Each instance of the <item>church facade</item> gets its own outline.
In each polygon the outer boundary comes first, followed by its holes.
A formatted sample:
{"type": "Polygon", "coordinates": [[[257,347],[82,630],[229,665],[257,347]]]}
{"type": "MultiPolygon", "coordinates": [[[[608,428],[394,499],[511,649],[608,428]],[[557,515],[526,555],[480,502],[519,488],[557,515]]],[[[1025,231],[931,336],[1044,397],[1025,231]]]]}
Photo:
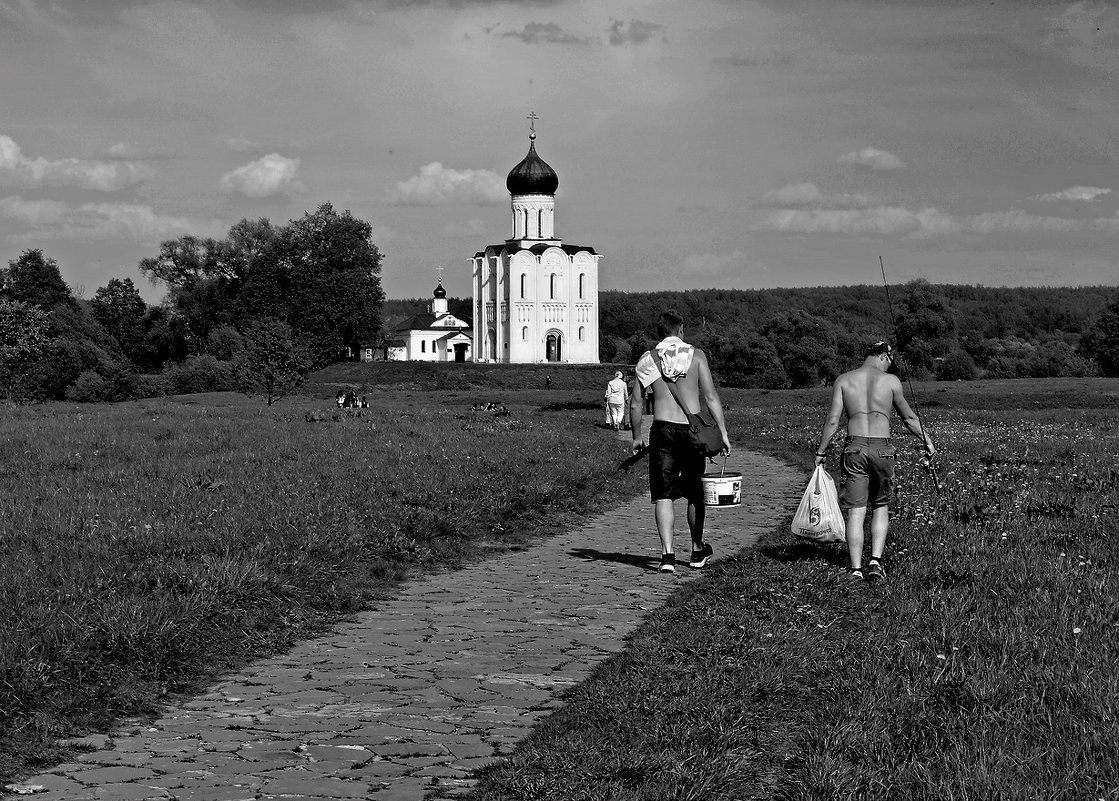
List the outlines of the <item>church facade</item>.
{"type": "Polygon", "coordinates": [[[472,360],[472,324],[448,313],[447,294],[440,281],[434,291],[429,313],[416,315],[404,321],[393,329],[393,338],[386,347],[385,358],[392,361],[418,361],[463,362],[472,360]]]}
{"type": "Polygon", "coordinates": [[[476,252],[473,258],[473,360],[477,362],[598,364],[599,360],[599,328],[598,283],[600,255],[592,247],[565,243],[555,235],[554,212],[558,175],[538,155],[535,148],[536,133],[533,126],[528,154],[508,175],[506,184],[511,197],[512,237],[476,252]]]}

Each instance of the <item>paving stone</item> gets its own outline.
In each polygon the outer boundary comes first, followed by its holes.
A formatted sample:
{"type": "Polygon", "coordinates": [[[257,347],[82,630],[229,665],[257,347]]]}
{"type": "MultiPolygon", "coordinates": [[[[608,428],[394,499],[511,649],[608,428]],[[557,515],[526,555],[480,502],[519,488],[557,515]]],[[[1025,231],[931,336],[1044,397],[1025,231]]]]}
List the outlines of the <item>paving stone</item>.
{"type": "MultiPolygon", "coordinates": [[[[89,752],[28,781],[45,785],[38,801],[128,801],[174,797],[180,801],[246,801],[254,799],[417,801],[434,792],[459,795],[475,784],[470,773],[511,753],[539,719],[561,705],[566,694],[602,661],[625,647],[627,637],[680,587],[703,573],[683,570],[668,578],[656,572],[659,544],[648,499],[641,496],[570,531],[536,541],[531,548],[404,584],[396,596],[342,623],[320,638],[299,643],[286,654],[259,660],[149,723],[133,719],[118,722],[116,741],[101,733],[82,740],[89,752]],[[646,564],[597,558],[594,554],[629,553],[646,564]]],[[[707,532],[718,559],[752,544],[758,535],[781,523],[797,504],[805,475],[767,457],[738,452],[746,491],[742,507],[713,510],[707,517],[707,532]]]]}

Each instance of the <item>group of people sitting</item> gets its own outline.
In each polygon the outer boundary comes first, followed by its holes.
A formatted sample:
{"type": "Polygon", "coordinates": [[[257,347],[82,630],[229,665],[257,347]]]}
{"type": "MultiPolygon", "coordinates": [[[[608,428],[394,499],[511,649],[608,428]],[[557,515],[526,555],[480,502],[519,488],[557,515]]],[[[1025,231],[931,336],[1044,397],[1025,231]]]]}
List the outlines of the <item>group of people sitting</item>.
{"type": "Polygon", "coordinates": [[[368,408],[369,404],[365,395],[358,397],[356,393],[352,390],[347,391],[339,390],[336,396],[336,404],[339,409],[348,408],[368,408]]]}

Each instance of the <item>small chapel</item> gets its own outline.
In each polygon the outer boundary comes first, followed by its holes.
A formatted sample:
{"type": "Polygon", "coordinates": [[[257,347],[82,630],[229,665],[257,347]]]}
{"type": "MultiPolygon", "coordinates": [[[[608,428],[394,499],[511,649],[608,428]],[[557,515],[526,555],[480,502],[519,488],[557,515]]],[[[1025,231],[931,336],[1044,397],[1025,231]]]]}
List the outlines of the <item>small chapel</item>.
{"type": "Polygon", "coordinates": [[[386,347],[385,358],[391,361],[419,361],[464,362],[471,360],[471,323],[455,316],[448,311],[447,293],[440,279],[432,295],[429,313],[415,315],[402,322],[393,329],[393,338],[386,347]]]}
{"type": "Polygon", "coordinates": [[[536,152],[535,113],[531,113],[528,155],[509,172],[506,185],[511,197],[511,236],[502,243],[489,245],[473,256],[473,360],[477,362],[599,364],[598,253],[590,246],[566,244],[556,235],[554,209],[559,176],[536,152]]]}

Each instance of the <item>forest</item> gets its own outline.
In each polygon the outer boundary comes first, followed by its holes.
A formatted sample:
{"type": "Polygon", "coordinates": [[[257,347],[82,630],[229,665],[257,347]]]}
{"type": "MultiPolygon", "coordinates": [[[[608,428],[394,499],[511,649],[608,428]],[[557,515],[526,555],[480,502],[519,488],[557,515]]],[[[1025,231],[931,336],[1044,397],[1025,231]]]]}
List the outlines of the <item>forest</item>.
{"type": "MultiPolygon", "coordinates": [[[[708,351],[717,382],[725,386],[763,388],[806,387],[830,382],[839,373],[856,365],[867,343],[881,338],[893,342],[901,353],[903,365],[919,380],[1119,376],[1119,287],[996,288],[967,285],[939,285],[916,281],[894,287],[864,285],[789,289],[664,291],[643,293],[600,292],[600,360],[605,363],[633,364],[654,338],[656,317],[665,309],[674,308],[686,321],[685,339],[708,351]]],[[[388,327],[427,308],[430,299],[386,300],[383,314],[388,327]]],[[[472,319],[471,299],[448,299],[449,312],[465,319],[472,319]]]]}
{"type": "MultiPolygon", "coordinates": [[[[312,371],[369,347],[382,354],[402,320],[429,309],[431,298],[385,299],[380,280],[381,256],[368,223],[326,204],[280,227],[265,219],[239,221],[222,240],[186,236],[162,242],[158,253],[140,260],[136,272],[166,292],[159,305],[145,303],[131,278],[114,278],[87,299],[76,295],[63,279],[59,265],[40,249],[29,249],[0,269],[0,392],[10,402],[52,400],[107,401],[229,389],[264,396],[269,403],[297,389],[312,371]]],[[[708,352],[717,382],[728,387],[793,388],[826,384],[858,363],[867,342],[886,338],[900,351],[902,368],[915,378],[939,380],[1119,376],[1119,287],[997,288],[916,281],[893,287],[871,285],[785,289],[600,292],[600,361],[609,364],[631,364],[652,341],[659,312],[674,307],[686,320],[686,338],[708,352]]],[[[472,300],[447,298],[450,313],[472,320],[472,300]]]]}

